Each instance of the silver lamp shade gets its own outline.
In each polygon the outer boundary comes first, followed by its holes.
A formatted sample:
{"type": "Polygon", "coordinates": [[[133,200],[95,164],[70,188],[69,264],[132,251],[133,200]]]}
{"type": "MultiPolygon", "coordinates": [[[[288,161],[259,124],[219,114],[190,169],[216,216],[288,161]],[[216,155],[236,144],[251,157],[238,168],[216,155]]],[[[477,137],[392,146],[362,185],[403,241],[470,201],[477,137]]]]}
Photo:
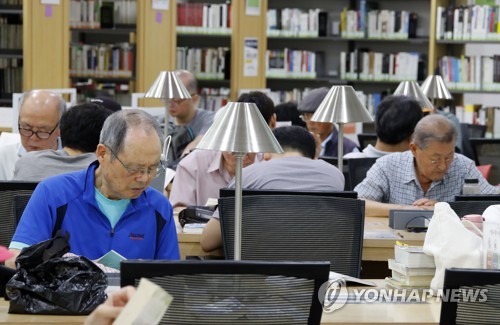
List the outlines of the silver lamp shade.
{"type": "Polygon", "coordinates": [[[347,123],[356,122],[373,122],[373,118],[359,99],[355,92],[354,88],[351,86],[333,86],[329,91],[324,99],[311,118],[312,121],[321,122],[347,123]]]}
{"type": "Polygon", "coordinates": [[[161,71],[155,81],[143,97],[148,98],[173,99],[191,99],[191,96],[179,78],[175,73],[175,71],[161,71]]]}
{"type": "Polygon", "coordinates": [[[313,115],[310,121],[337,123],[338,125],[338,167],[342,172],[343,168],[343,128],[345,123],[360,122],[373,122],[373,118],[360,100],[352,86],[333,86],[329,91],[324,99],[313,115]]]}
{"type": "Polygon", "coordinates": [[[433,110],[434,108],[433,104],[429,100],[427,96],[425,95],[416,81],[402,81],[399,85],[393,95],[400,96],[406,96],[418,101],[421,106],[423,110],[433,110]]]}
{"type": "Polygon", "coordinates": [[[254,152],[283,153],[283,151],[280,145],[272,133],[268,125],[260,113],[255,103],[230,102],[217,114],[216,119],[197,146],[197,148],[202,149],[233,152],[236,159],[235,196],[234,260],[241,260],[242,198],[242,180],[243,158],[246,152],[254,152]]]}
{"type": "Polygon", "coordinates": [[[449,100],[453,99],[453,98],[445,84],[444,81],[440,75],[429,75],[425,80],[420,87],[422,91],[428,98],[435,99],[444,99],[449,100]]]}
{"type": "Polygon", "coordinates": [[[196,148],[220,151],[239,152],[247,153],[252,152],[282,153],[283,151],[257,107],[254,103],[230,102],[223,107],[212,125],[207,131],[199,143],[196,148]]]}

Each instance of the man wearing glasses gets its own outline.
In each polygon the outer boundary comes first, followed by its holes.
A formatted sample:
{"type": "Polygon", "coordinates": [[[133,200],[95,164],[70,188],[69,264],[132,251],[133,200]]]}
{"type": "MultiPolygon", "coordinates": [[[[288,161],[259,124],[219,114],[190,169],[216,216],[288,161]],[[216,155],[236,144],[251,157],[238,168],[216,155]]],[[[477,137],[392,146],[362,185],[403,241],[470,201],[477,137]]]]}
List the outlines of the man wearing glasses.
{"type": "MultiPolygon", "coordinates": [[[[84,170],[51,177],[40,183],[34,192],[25,210],[9,247],[17,257],[22,248],[50,238],[59,230],[70,233],[69,241],[72,253],[96,259],[113,250],[129,259],[179,259],[179,251],[171,204],[160,192],[148,187],[152,179],[163,172],[163,165],[160,159],[162,134],[158,123],[151,115],[139,110],[126,110],[114,113],[106,119],[100,137],[100,142],[96,150],[97,160],[84,170]]],[[[15,262],[11,258],[6,265],[13,267],[15,262]]]]}
{"type": "Polygon", "coordinates": [[[24,94],[20,102],[19,117],[18,124],[21,142],[14,144],[0,147],[0,180],[11,180],[13,176],[16,161],[27,152],[44,150],[49,149],[61,149],[59,138],[60,133],[59,128],[59,121],[66,108],[65,101],[57,94],[44,90],[31,90],[24,94]]]}
{"type": "Polygon", "coordinates": [[[389,209],[403,209],[408,208],[432,210],[436,202],[452,202],[461,192],[465,179],[479,179],[481,194],[496,194],[496,188],[487,182],[476,167],[474,162],[463,155],[455,153],[456,128],[447,118],[437,114],[432,114],[421,119],[416,125],[410,146],[410,151],[390,154],[380,158],[367,173],[367,177],[354,190],[358,192],[358,197],[366,200],[365,211],[365,216],[389,216],[389,209]]]}

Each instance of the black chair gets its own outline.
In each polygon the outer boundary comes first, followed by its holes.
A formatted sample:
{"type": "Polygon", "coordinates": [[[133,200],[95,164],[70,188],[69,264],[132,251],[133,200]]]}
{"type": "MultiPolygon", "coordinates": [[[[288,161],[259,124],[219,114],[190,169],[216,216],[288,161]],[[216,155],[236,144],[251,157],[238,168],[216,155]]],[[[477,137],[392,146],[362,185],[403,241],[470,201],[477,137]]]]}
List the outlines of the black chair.
{"type": "Polygon", "coordinates": [[[481,138],[470,138],[470,141],[474,150],[474,154],[476,155],[477,159],[476,165],[486,165],[491,164],[492,166],[488,179],[490,183],[495,185],[500,183],[500,138],[491,139],[481,138]]]}
{"type": "Polygon", "coordinates": [[[444,286],[443,291],[444,297],[441,307],[440,324],[472,324],[479,325],[483,324],[488,325],[496,323],[500,318],[500,270],[472,269],[459,269],[453,268],[445,270],[444,286]],[[458,292],[458,297],[452,294],[458,292]],[[477,295],[475,299],[470,298],[475,295],[477,295]],[[468,295],[467,299],[464,295],[468,295]]]}
{"type": "MultiPolygon", "coordinates": [[[[30,196],[34,190],[38,183],[30,182],[4,181],[0,181],[0,220],[1,224],[0,239],[0,245],[9,246],[18,221],[16,217],[20,211],[17,206],[24,204],[21,201],[26,199],[15,198],[19,196],[30,196]]],[[[24,212],[24,207],[22,209],[24,212]]]]}
{"type": "Polygon", "coordinates": [[[485,200],[479,201],[461,201],[449,202],[450,206],[459,217],[462,217],[469,214],[478,214],[482,215],[484,211],[491,205],[495,205],[500,204],[500,201],[491,200],[489,201],[485,200]]]}
{"type": "MultiPolygon", "coordinates": [[[[330,261],[332,271],[356,277],[360,275],[363,239],[364,221],[364,201],[350,198],[303,195],[252,195],[242,197],[242,228],[241,259],[246,260],[270,260],[307,261],[311,260],[330,261]]],[[[234,240],[235,198],[231,197],[219,198],[219,212],[224,251],[227,259],[234,259],[234,240]]]]}
{"type": "Polygon", "coordinates": [[[329,262],[262,262],[240,261],[155,261],[130,260],[121,262],[121,286],[138,285],[140,278],[147,278],[169,292],[175,298],[162,319],[161,324],[240,324],[248,323],[271,324],[320,324],[322,313],[322,305],[318,298],[319,287],[329,278],[329,262]]]}
{"type": "Polygon", "coordinates": [[[473,160],[478,164],[477,160],[477,156],[475,155],[473,147],[471,143],[470,138],[484,138],[486,133],[487,127],[484,125],[479,125],[464,123],[460,123],[462,138],[462,154],[473,160]]]}
{"type": "Polygon", "coordinates": [[[368,171],[373,165],[376,162],[377,158],[355,158],[347,160],[349,180],[350,185],[352,190],[360,183],[364,180],[368,171]]]}
{"type": "Polygon", "coordinates": [[[373,147],[376,143],[377,139],[377,135],[374,133],[358,133],[357,136],[360,148],[362,149],[366,148],[370,143],[373,147]]]}

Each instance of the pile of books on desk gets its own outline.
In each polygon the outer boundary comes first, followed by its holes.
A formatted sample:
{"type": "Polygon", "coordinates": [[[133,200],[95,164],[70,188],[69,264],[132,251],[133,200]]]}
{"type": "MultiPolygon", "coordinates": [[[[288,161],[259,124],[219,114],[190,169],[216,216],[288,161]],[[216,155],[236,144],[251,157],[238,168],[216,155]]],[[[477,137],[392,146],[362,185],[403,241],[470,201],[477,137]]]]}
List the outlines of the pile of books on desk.
{"type": "Polygon", "coordinates": [[[433,256],[429,256],[424,254],[422,246],[409,246],[399,243],[395,244],[395,259],[391,259],[388,261],[389,267],[392,271],[392,277],[386,277],[386,283],[388,287],[399,289],[411,289],[413,288],[422,289],[430,287],[430,283],[435,273],[435,265],[433,256]]]}

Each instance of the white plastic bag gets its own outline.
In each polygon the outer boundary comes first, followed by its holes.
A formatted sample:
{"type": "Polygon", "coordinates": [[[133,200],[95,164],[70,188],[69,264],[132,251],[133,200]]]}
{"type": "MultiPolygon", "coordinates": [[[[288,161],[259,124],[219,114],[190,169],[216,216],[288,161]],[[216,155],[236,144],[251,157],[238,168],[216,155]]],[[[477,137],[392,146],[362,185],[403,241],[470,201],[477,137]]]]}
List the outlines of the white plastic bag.
{"type": "MultiPolygon", "coordinates": [[[[465,227],[461,220],[446,202],[440,202],[435,205],[434,210],[434,214],[428,226],[424,244],[424,254],[435,256],[436,272],[434,277],[431,282],[431,287],[436,293],[438,289],[443,289],[445,269],[453,267],[462,268],[482,268],[482,238],[465,227]]],[[[482,232],[469,221],[467,227],[473,227],[480,233],[482,232]]]]}

